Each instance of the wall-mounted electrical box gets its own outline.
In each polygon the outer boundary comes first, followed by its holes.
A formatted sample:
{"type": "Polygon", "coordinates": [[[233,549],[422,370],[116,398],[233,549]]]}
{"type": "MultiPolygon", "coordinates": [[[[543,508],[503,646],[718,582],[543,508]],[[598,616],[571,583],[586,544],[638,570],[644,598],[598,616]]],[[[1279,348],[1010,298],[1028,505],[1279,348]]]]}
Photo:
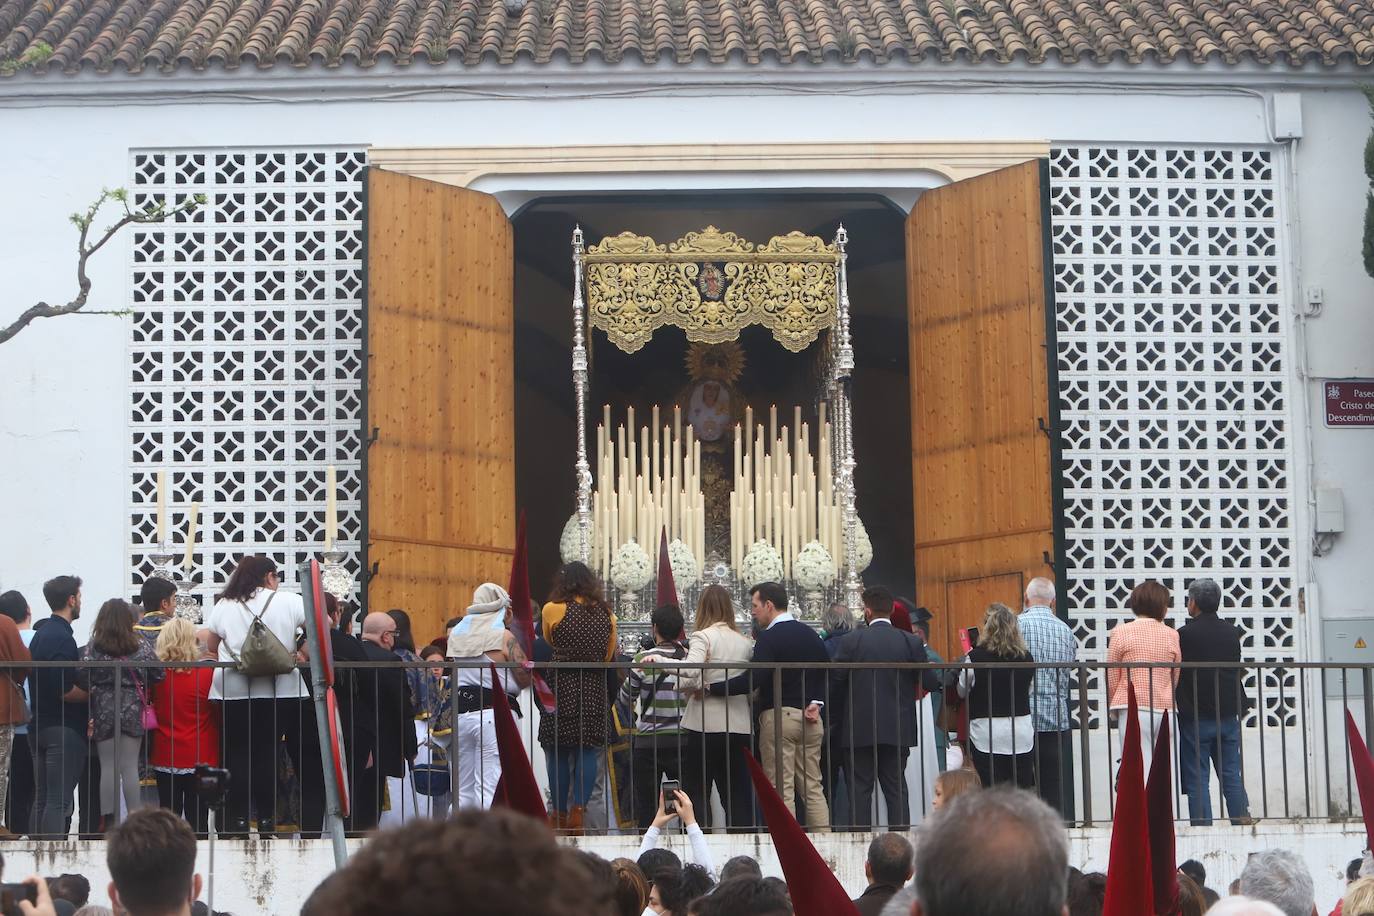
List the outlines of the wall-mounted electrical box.
{"type": "MultiPolygon", "coordinates": [[[[1322,642],[1325,662],[1334,665],[1347,665],[1352,667],[1328,669],[1324,672],[1326,697],[1337,699],[1363,696],[1366,670],[1357,666],[1374,665],[1374,618],[1359,617],[1344,619],[1325,620],[1322,624],[1322,642]]],[[[1368,675],[1374,679],[1374,671],[1368,675]]]]}
{"type": "Polygon", "coordinates": [[[1319,487],[1316,491],[1315,529],[1317,534],[1335,534],[1344,532],[1343,490],[1337,487],[1319,487]]]}

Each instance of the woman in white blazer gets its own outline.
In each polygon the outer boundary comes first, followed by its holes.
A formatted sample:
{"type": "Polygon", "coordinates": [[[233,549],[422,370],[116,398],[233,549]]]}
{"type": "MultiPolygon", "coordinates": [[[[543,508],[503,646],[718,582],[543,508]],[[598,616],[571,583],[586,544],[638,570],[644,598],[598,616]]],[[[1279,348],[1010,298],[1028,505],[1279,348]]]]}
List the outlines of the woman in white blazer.
{"type": "MultiPolygon", "coordinates": [[[[750,747],[751,711],[748,694],[720,697],[702,693],[706,687],[743,672],[721,668],[683,669],[678,679],[679,689],[690,696],[681,723],[687,737],[682,779],[684,789],[702,814],[702,822],[710,828],[710,789],[716,787],[730,828],[748,828],[753,823],[753,793],[742,749],[750,747]]],[[[752,658],[753,642],[736,629],[734,607],[729,593],[723,586],[711,585],[701,593],[686,663],[712,663],[747,662],[752,658]]]]}

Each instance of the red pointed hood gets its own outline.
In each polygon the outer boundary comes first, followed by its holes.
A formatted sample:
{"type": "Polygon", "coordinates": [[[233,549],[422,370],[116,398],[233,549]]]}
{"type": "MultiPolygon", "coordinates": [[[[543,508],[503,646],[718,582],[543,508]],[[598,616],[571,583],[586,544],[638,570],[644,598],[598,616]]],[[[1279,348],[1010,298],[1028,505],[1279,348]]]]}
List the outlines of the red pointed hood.
{"type": "Polygon", "coordinates": [[[491,665],[492,693],[497,745],[502,771],[495,802],[547,823],[547,811],[542,793],[535,777],[499,675],[494,665],[491,665]]]}
{"type": "Polygon", "coordinates": [[[1172,916],[1178,911],[1179,887],[1175,848],[1170,719],[1167,710],[1163,715],[1146,786],[1150,855],[1155,912],[1159,916],[1172,916]]]}
{"type": "Polygon", "coordinates": [[[655,608],[669,604],[676,606],[679,600],[673,577],[668,548],[668,541],[665,528],[661,528],[661,538],[658,559],[658,571],[656,601],[655,608]]]}
{"type": "Polygon", "coordinates": [[[795,916],[858,916],[857,909],[825,861],[816,850],[751,753],[743,749],[761,810],[785,876],[795,916]]]}
{"type": "Polygon", "coordinates": [[[1150,852],[1148,815],[1136,698],[1133,686],[1128,684],[1129,703],[1123,741],[1123,756],[1117,776],[1117,799],[1113,823],[1103,916],[1155,916],[1150,852]]]}
{"type": "Polygon", "coordinates": [[[1346,723],[1353,773],[1356,783],[1360,800],[1367,834],[1367,848],[1374,849],[1374,760],[1371,755],[1350,711],[1346,709],[1346,723]]]}

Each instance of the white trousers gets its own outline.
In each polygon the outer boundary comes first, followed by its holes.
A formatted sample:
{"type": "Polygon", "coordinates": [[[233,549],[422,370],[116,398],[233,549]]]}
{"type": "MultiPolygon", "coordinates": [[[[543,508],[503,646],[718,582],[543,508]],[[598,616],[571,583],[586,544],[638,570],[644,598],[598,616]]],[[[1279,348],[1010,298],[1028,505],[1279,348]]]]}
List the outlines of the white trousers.
{"type": "Polygon", "coordinates": [[[490,808],[501,774],[501,769],[493,709],[455,715],[455,744],[457,780],[456,797],[458,808],[490,808]]]}
{"type": "MultiPolygon", "coordinates": [[[[1137,713],[1141,735],[1141,749],[1144,778],[1148,779],[1155,747],[1162,725],[1163,712],[1147,708],[1139,708],[1137,713]]],[[[1114,759],[1118,770],[1122,759],[1126,724],[1127,709],[1115,708],[1110,711],[1118,720],[1118,726],[1113,732],[1114,759]]],[[[1177,741],[1176,717],[1170,712],[1171,747],[1176,755],[1177,741]]]]}

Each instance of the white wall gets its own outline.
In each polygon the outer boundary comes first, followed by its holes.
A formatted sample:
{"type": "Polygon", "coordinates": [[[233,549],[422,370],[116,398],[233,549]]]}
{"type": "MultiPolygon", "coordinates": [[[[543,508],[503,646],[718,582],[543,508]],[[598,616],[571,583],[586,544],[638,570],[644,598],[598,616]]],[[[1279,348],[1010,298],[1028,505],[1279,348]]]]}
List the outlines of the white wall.
{"type": "MultiPolygon", "coordinates": [[[[150,147],[342,144],[479,146],[483,145],[954,139],[1034,139],[1058,142],[1267,143],[1266,105],[1260,95],[1217,90],[1218,94],[1080,93],[1058,88],[1041,94],[908,87],[841,94],[777,92],[757,85],[746,92],[658,89],[645,98],[610,87],[598,98],[537,98],[537,86],[509,99],[447,98],[283,102],[252,98],[136,104],[132,96],[97,105],[24,107],[22,79],[0,85],[0,122],[7,137],[25,138],[0,147],[0,289],[0,320],[7,320],[38,299],[65,301],[73,289],[73,230],[65,218],[104,187],[128,184],[129,149],[150,147]]],[[[0,588],[18,587],[43,611],[39,585],[52,574],[75,571],[86,578],[89,603],[124,591],[127,318],[90,316],[40,320],[0,350],[0,498],[6,522],[0,530],[0,588]]],[[[1373,283],[1359,269],[1358,240],[1362,206],[1360,154],[1369,121],[1358,92],[1304,92],[1306,135],[1299,149],[1302,284],[1326,290],[1327,310],[1311,324],[1309,351],[1315,374],[1374,374],[1369,340],[1374,339],[1373,283]]],[[[1374,432],[1329,430],[1313,428],[1317,480],[1345,486],[1348,530],[1328,557],[1312,565],[1324,612],[1336,615],[1374,609],[1368,598],[1374,574],[1362,560],[1374,549],[1369,510],[1374,507],[1374,432]]],[[[122,308],[128,305],[126,234],[92,262],[93,308],[122,308]]],[[[488,178],[490,189],[535,193],[562,180],[488,178]]],[[[835,175],[833,186],[888,188],[892,175],[835,175]]],[[[691,175],[664,175],[660,187],[714,187],[721,180],[691,175]]],[[[613,177],[587,180],[585,187],[616,187],[613,177]]],[[[1299,466],[1305,463],[1304,443],[1294,430],[1299,466]]]]}
{"type": "MultiPolygon", "coordinates": [[[[1324,824],[1306,827],[1267,822],[1254,828],[1177,828],[1177,862],[1194,857],[1207,868],[1209,885],[1223,894],[1231,881],[1238,877],[1249,853],[1271,848],[1289,848],[1303,857],[1314,875],[1319,913],[1329,912],[1342,893],[1344,864],[1361,853],[1364,843],[1363,825],[1324,824]]],[[[271,841],[217,841],[215,851],[214,908],[241,916],[280,916],[296,912],[334,864],[328,841],[275,840],[271,841]]],[[[14,882],[34,872],[45,876],[77,872],[92,882],[92,903],[106,903],[108,880],[103,841],[61,843],[9,843],[5,849],[5,879],[14,882]]],[[[857,896],[865,888],[864,863],[871,834],[837,833],[812,836],[815,846],[851,895],[857,896]]],[[[711,835],[707,841],[717,868],[731,856],[743,854],[757,857],[766,875],[782,875],[771,840],[764,834],[750,837],[711,835]]],[[[1070,864],[1086,871],[1105,871],[1110,849],[1110,831],[1105,828],[1070,831],[1070,864]]],[[[639,836],[585,837],[567,841],[607,858],[638,856],[639,836]]],[[[682,835],[667,836],[662,844],[690,862],[691,851],[682,835]]],[[[197,862],[199,872],[207,876],[209,865],[209,842],[201,842],[197,862]]],[[[350,841],[350,852],[361,848],[363,840],[350,841]]]]}

